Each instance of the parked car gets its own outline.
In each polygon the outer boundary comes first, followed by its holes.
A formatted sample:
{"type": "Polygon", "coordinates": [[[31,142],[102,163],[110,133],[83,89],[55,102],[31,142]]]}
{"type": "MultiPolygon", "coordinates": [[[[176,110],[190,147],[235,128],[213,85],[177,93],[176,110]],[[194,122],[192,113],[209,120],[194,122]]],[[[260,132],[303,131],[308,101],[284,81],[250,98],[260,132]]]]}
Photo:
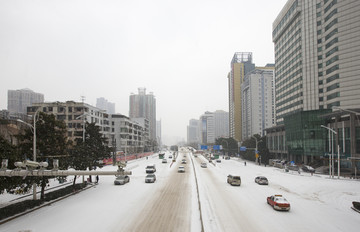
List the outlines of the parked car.
{"type": "Polygon", "coordinates": [[[179,166],[178,170],[179,174],[181,172],[185,172],[185,167],[183,166],[179,166]]]}
{"type": "Polygon", "coordinates": [[[167,163],[167,159],[164,158],[162,161],[162,163],[167,163]]]}
{"type": "Polygon", "coordinates": [[[231,157],[227,156],[226,155],[225,160],[230,160],[230,158],[231,157]]]}
{"type": "Polygon", "coordinates": [[[219,159],[216,160],[217,163],[221,163],[221,160],[219,159]]]}
{"type": "Polygon", "coordinates": [[[201,167],[203,168],[207,168],[207,163],[201,163],[201,167]]]}
{"type": "Polygon", "coordinates": [[[266,177],[262,176],[259,176],[255,178],[255,183],[257,183],[261,185],[268,185],[268,179],[266,177]]]}
{"type": "Polygon", "coordinates": [[[306,172],[315,173],[315,169],[310,166],[306,165],[304,165],[300,168],[302,168],[302,171],[306,172]]]}
{"type": "Polygon", "coordinates": [[[154,163],[153,165],[148,165],[146,168],[146,173],[152,173],[156,172],[156,168],[154,163]]]}
{"type": "Polygon", "coordinates": [[[169,155],[168,158],[171,159],[172,159],[172,155],[169,155]]]}
{"type": "Polygon", "coordinates": [[[182,164],[186,164],[186,159],[182,159],[182,163],[181,161],[182,164]]]}
{"type": "Polygon", "coordinates": [[[145,179],[145,183],[154,183],[156,180],[156,175],[154,174],[150,174],[146,175],[145,179]]]}
{"type": "Polygon", "coordinates": [[[124,185],[124,184],[129,182],[130,181],[130,177],[126,175],[119,175],[121,176],[117,176],[114,182],[115,185],[124,185]]]}
{"type": "Polygon", "coordinates": [[[273,209],[277,210],[281,210],[288,211],[290,210],[290,203],[281,195],[273,195],[269,197],[267,197],[267,203],[273,207],[273,209]]]}
{"type": "Polygon", "coordinates": [[[240,186],[241,184],[241,180],[240,176],[238,176],[228,175],[227,178],[227,183],[229,183],[231,185],[235,185],[240,186]]]}

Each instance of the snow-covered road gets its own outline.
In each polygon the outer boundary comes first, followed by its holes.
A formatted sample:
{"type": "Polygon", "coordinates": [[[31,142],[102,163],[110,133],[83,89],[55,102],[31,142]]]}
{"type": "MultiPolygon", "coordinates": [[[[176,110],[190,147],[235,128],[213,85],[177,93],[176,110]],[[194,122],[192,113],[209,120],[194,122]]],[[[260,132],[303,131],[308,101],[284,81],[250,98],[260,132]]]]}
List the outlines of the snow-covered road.
{"type": "MultiPolygon", "coordinates": [[[[169,163],[163,164],[156,154],[147,159],[143,158],[129,162],[126,170],[132,170],[131,182],[122,186],[113,186],[114,176],[102,176],[97,186],[16,219],[0,225],[0,231],[30,231],[34,232],[47,231],[201,231],[201,224],[195,176],[196,172],[201,208],[201,215],[204,231],[302,231],[358,231],[360,227],[360,214],[350,209],[351,201],[360,201],[360,181],[347,179],[330,179],[326,176],[292,172],[286,173],[277,168],[260,166],[250,162],[245,166],[243,161],[234,158],[230,160],[221,159],[222,163],[208,164],[208,168],[201,168],[200,163],[205,161],[203,156],[196,157],[186,154],[187,164],[185,173],[178,173],[177,168],[185,155],[180,152],[176,162],[171,167],[169,163]],[[266,197],[275,194],[281,194],[288,199],[291,204],[291,212],[282,212],[274,211],[266,202],[266,197]],[[156,171],[157,181],[153,184],[144,183],[145,175],[145,167],[149,164],[156,164],[156,171]],[[228,174],[240,175],[242,180],[241,186],[231,186],[225,182],[228,174]],[[269,180],[269,186],[262,186],[255,183],[254,178],[260,175],[266,176],[269,180]]],[[[105,168],[105,170],[116,169],[112,165],[105,168]]],[[[0,202],[5,200],[7,196],[0,196],[0,202]]]]}

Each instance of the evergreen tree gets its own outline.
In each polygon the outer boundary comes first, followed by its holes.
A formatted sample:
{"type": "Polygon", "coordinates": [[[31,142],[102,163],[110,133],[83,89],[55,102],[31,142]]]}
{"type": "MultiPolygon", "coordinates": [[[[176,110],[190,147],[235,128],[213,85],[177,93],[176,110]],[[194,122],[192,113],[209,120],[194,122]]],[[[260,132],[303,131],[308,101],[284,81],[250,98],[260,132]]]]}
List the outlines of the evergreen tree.
{"type": "MultiPolygon", "coordinates": [[[[77,170],[87,170],[85,169],[93,170],[104,165],[100,162],[105,158],[109,158],[111,155],[111,149],[107,145],[107,140],[100,132],[100,128],[93,123],[86,122],[85,129],[85,140],[81,139],[76,139],[76,145],[71,151],[71,167],[77,170]]],[[[75,176],[74,181],[75,185],[76,178],[75,176]]],[[[91,182],[91,176],[89,176],[90,180],[91,182]]]]}
{"type": "MultiPolygon", "coordinates": [[[[59,159],[59,169],[67,169],[68,165],[67,161],[68,155],[67,151],[70,144],[67,138],[67,130],[64,121],[56,120],[55,115],[51,114],[47,114],[40,112],[38,118],[36,122],[36,162],[49,162],[48,170],[52,168],[52,163],[54,159],[59,159]]],[[[30,128],[26,129],[24,134],[19,135],[19,139],[20,143],[19,146],[21,154],[24,154],[28,159],[33,160],[33,138],[34,140],[33,128],[28,127],[30,128]]],[[[44,194],[45,188],[48,183],[49,177],[28,177],[25,179],[30,179],[36,183],[37,185],[41,186],[41,199],[44,199],[44,194]]]]}

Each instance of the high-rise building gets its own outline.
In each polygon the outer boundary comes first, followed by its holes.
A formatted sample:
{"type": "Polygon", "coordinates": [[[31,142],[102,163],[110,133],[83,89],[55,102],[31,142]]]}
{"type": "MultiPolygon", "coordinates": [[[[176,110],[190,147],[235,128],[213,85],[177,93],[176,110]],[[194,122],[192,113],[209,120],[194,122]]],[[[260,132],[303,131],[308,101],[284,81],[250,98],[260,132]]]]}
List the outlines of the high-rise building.
{"type": "Polygon", "coordinates": [[[215,139],[221,137],[229,137],[229,113],[225,111],[221,110],[217,110],[214,112],[215,128],[215,139]]]}
{"type": "Polygon", "coordinates": [[[187,127],[187,142],[188,144],[192,144],[197,143],[197,145],[200,141],[199,136],[199,120],[194,119],[190,119],[189,124],[187,127]]]}
{"type": "Polygon", "coordinates": [[[115,114],[115,103],[108,102],[108,100],[102,97],[101,98],[97,98],[96,105],[96,107],[106,111],[109,114],[115,114]]]}
{"type": "Polygon", "coordinates": [[[249,138],[256,134],[263,136],[265,135],[264,130],[275,125],[274,82],[274,65],[268,65],[265,67],[258,67],[254,70],[245,75],[244,81],[242,85],[242,136],[244,140],[249,138]]]}
{"type": "Polygon", "coordinates": [[[43,103],[44,101],[44,95],[40,93],[36,93],[33,91],[29,89],[22,89],[18,90],[8,90],[8,110],[10,114],[26,114],[27,112],[27,107],[32,105],[34,103],[43,103]]]}
{"type": "Polygon", "coordinates": [[[277,123],[282,123],[285,116],[298,112],[322,109],[330,109],[335,106],[345,109],[354,109],[360,107],[360,96],[359,92],[360,80],[358,75],[360,63],[360,1],[354,0],[326,0],[322,1],[302,0],[289,0],[279,14],[273,24],[273,31],[272,36],[275,48],[276,118],[277,123]]]}
{"type": "Polygon", "coordinates": [[[247,73],[251,71],[255,68],[255,64],[252,63],[252,53],[248,52],[249,53],[243,52],[236,52],[233,57],[231,63],[231,70],[228,76],[228,84],[229,92],[228,90],[229,98],[229,135],[233,138],[238,141],[242,141],[242,129],[241,96],[241,84],[243,83],[244,77],[247,73]]]}
{"type": "Polygon", "coordinates": [[[267,129],[267,142],[269,150],[274,157],[306,163],[323,161],[325,166],[328,160],[321,158],[333,152],[332,147],[340,148],[342,160],[341,165],[345,164],[347,159],[352,160],[351,167],[356,167],[354,159],[360,158],[360,149],[358,145],[360,138],[357,127],[359,119],[357,115],[360,110],[360,79],[358,75],[360,63],[360,42],[359,38],[360,30],[360,1],[354,0],[325,0],[321,1],[301,0],[288,0],[274,22],[272,36],[275,47],[275,84],[276,98],[275,102],[277,127],[267,129]],[[328,138],[333,134],[332,129],[335,133],[334,139],[330,142],[328,138]],[[323,128],[325,124],[329,129],[323,128]]]}
{"type": "Polygon", "coordinates": [[[156,123],[156,129],[157,143],[160,149],[161,147],[162,149],[162,125],[161,120],[157,120],[156,123]]]}
{"type": "Polygon", "coordinates": [[[200,116],[200,142],[203,144],[211,144],[215,142],[215,124],[214,113],[210,112],[205,112],[204,114],[200,116]]]}
{"type": "Polygon", "coordinates": [[[145,118],[149,120],[149,138],[152,142],[157,140],[156,135],[156,101],[155,97],[151,91],[149,94],[146,94],[146,88],[138,88],[138,94],[131,94],[129,98],[129,117],[132,118],[145,118]]]}

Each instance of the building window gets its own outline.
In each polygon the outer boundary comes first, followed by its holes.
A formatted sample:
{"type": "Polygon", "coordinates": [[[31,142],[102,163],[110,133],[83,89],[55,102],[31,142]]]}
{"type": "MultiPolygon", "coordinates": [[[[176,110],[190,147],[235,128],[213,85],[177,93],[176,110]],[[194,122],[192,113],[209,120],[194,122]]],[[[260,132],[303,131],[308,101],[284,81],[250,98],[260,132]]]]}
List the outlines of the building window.
{"type": "Polygon", "coordinates": [[[318,58],[318,60],[321,60],[322,59],[322,55],[319,55],[318,58]]]}
{"type": "Polygon", "coordinates": [[[331,22],[325,27],[325,31],[327,31],[329,29],[338,22],[338,19],[337,18],[335,19],[331,22]]]}
{"type": "Polygon", "coordinates": [[[325,22],[327,22],[331,17],[337,13],[337,9],[335,9],[330,13],[328,13],[330,14],[325,17],[325,22]]]}
{"type": "Polygon", "coordinates": [[[321,87],[319,90],[319,93],[323,93],[323,89],[321,87]]]}
{"type": "Polygon", "coordinates": [[[320,70],[323,66],[323,64],[321,62],[319,65],[318,63],[318,67],[320,70]]]}
{"type": "Polygon", "coordinates": [[[319,80],[318,84],[321,85],[323,84],[323,80],[319,80]]]}
{"type": "Polygon", "coordinates": [[[72,118],[72,115],[68,115],[68,120],[72,120],[73,116],[72,118]]]}
{"type": "Polygon", "coordinates": [[[333,0],[324,10],[324,14],[325,13],[330,10],[332,6],[334,6],[337,2],[337,0],[333,0]]]}
{"type": "Polygon", "coordinates": [[[48,107],[48,111],[51,112],[53,111],[53,107],[48,107]]]}
{"type": "Polygon", "coordinates": [[[327,105],[328,110],[329,109],[332,109],[333,106],[340,106],[340,102],[338,101],[327,105]]]}
{"type": "Polygon", "coordinates": [[[317,21],[317,26],[320,26],[321,25],[321,21],[317,21]]]}
{"type": "Polygon", "coordinates": [[[327,61],[326,62],[326,66],[327,66],[338,60],[338,56],[334,56],[334,57],[330,59],[327,61]]]}
{"type": "Polygon", "coordinates": [[[339,65],[334,65],[334,66],[326,70],[326,74],[330,74],[330,73],[339,69],[339,65]]]}
{"type": "Polygon", "coordinates": [[[327,40],[337,33],[338,33],[338,29],[337,28],[335,29],[327,35],[325,37],[325,42],[327,40]]]}
{"type": "Polygon", "coordinates": [[[323,43],[322,42],[322,39],[318,39],[317,42],[319,44],[323,43]]]}
{"type": "Polygon", "coordinates": [[[328,57],[332,55],[333,53],[338,51],[338,47],[337,46],[333,48],[326,53],[326,57],[328,57]]]}
{"type": "Polygon", "coordinates": [[[319,77],[323,76],[323,72],[318,72],[318,77],[319,77]]]}
{"type": "Polygon", "coordinates": [[[72,109],[72,107],[68,107],[68,112],[72,112],[73,107],[72,109]]]}
{"type": "Polygon", "coordinates": [[[337,37],[335,38],[325,45],[326,49],[328,49],[330,47],[334,44],[338,42],[338,38],[337,37]]]}
{"type": "Polygon", "coordinates": [[[318,30],[317,33],[317,35],[321,35],[322,31],[320,30],[318,30]]]}
{"type": "Polygon", "coordinates": [[[332,90],[336,89],[340,87],[340,84],[338,83],[336,83],[332,85],[328,87],[327,86],[327,90],[328,92],[332,90]]]}
{"type": "Polygon", "coordinates": [[[319,101],[322,102],[323,101],[323,97],[319,97],[319,101]]]}
{"type": "Polygon", "coordinates": [[[330,100],[335,98],[340,97],[340,93],[338,92],[336,92],[327,96],[327,100],[330,100]]]}
{"type": "Polygon", "coordinates": [[[317,15],[317,17],[321,17],[321,12],[319,12],[315,15],[317,15]]]}
{"type": "Polygon", "coordinates": [[[326,79],[327,84],[328,83],[337,79],[339,79],[339,74],[336,74],[326,79]]]}

